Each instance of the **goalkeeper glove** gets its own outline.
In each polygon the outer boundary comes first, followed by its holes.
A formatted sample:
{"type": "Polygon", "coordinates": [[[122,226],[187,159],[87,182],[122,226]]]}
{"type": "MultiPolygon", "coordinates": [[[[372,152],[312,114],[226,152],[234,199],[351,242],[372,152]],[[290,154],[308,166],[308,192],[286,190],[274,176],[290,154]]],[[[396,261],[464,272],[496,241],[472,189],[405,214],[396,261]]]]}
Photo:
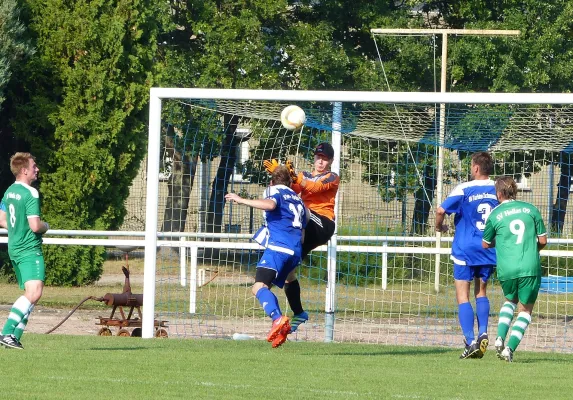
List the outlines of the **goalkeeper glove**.
{"type": "Polygon", "coordinates": [[[280,164],[279,164],[277,159],[273,159],[271,160],[265,160],[264,159],[263,164],[266,170],[269,174],[272,174],[274,171],[280,164]]]}
{"type": "Polygon", "coordinates": [[[302,180],[302,174],[297,174],[294,169],[294,167],[291,161],[287,160],[285,164],[288,170],[291,177],[292,183],[296,184],[300,184],[302,180]]]}

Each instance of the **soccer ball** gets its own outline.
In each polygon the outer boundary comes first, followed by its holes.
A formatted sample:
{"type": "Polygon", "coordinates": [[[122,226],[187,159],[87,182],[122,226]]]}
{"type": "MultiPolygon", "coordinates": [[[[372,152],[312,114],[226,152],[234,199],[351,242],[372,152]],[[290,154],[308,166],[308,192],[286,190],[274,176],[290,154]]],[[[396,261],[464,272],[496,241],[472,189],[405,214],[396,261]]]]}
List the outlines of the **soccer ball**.
{"type": "Polygon", "coordinates": [[[305,113],[301,107],[295,105],[291,105],[284,108],[281,114],[281,121],[284,128],[291,131],[296,130],[302,127],[306,121],[306,117],[305,113]]]}

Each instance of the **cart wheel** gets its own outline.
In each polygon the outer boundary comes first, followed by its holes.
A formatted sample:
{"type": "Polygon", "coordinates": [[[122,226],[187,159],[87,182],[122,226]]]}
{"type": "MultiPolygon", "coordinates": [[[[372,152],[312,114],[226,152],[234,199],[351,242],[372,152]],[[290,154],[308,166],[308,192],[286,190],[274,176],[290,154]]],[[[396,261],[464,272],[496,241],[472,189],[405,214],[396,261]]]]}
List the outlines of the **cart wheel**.
{"type": "Polygon", "coordinates": [[[123,328],[118,331],[117,336],[124,337],[128,337],[130,336],[130,332],[126,329],[123,328]]]}
{"type": "Polygon", "coordinates": [[[160,328],[161,329],[157,329],[155,333],[155,337],[160,338],[167,338],[168,336],[168,334],[167,330],[160,328]]]}
{"type": "Polygon", "coordinates": [[[131,334],[132,337],[142,337],[142,329],[138,327],[139,328],[134,328],[131,334]]]}
{"type": "Polygon", "coordinates": [[[107,327],[103,327],[98,331],[97,335],[100,336],[112,336],[112,334],[111,330],[107,327]]]}

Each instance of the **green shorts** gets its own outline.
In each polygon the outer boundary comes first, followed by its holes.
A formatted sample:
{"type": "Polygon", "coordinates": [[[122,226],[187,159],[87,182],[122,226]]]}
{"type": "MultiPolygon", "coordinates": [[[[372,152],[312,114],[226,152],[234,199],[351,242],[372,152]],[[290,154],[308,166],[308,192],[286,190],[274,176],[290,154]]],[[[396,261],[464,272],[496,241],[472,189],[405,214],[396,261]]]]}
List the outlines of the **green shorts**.
{"type": "Polygon", "coordinates": [[[516,297],[521,304],[534,304],[538,296],[541,282],[541,276],[528,276],[526,277],[521,277],[500,282],[504,295],[506,298],[515,302],[516,297]]]}
{"type": "Polygon", "coordinates": [[[12,264],[21,290],[25,288],[24,284],[28,281],[37,280],[45,281],[45,266],[43,253],[40,251],[31,253],[11,259],[12,264]]]}

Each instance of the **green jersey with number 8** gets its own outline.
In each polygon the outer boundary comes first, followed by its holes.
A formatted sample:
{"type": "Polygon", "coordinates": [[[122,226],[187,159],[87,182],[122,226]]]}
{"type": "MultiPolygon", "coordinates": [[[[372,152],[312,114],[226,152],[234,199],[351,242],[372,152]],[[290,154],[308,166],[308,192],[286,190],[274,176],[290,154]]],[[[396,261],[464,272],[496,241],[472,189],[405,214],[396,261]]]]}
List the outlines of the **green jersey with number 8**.
{"type": "Polygon", "coordinates": [[[40,251],[42,242],[41,235],[33,232],[30,227],[28,220],[29,217],[41,217],[40,210],[40,203],[38,191],[34,188],[22,182],[17,181],[7,189],[2,200],[5,209],[8,234],[8,248],[9,254],[11,259],[40,251]]]}
{"type": "Polygon", "coordinates": [[[483,240],[490,245],[495,240],[495,247],[497,254],[497,276],[500,281],[530,276],[541,276],[541,267],[537,237],[547,235],[545,226],[539,211],[536,207],[529,203],[516,200],[507,200],[493,209],[487,220],[483,236],[483,240]]]}

